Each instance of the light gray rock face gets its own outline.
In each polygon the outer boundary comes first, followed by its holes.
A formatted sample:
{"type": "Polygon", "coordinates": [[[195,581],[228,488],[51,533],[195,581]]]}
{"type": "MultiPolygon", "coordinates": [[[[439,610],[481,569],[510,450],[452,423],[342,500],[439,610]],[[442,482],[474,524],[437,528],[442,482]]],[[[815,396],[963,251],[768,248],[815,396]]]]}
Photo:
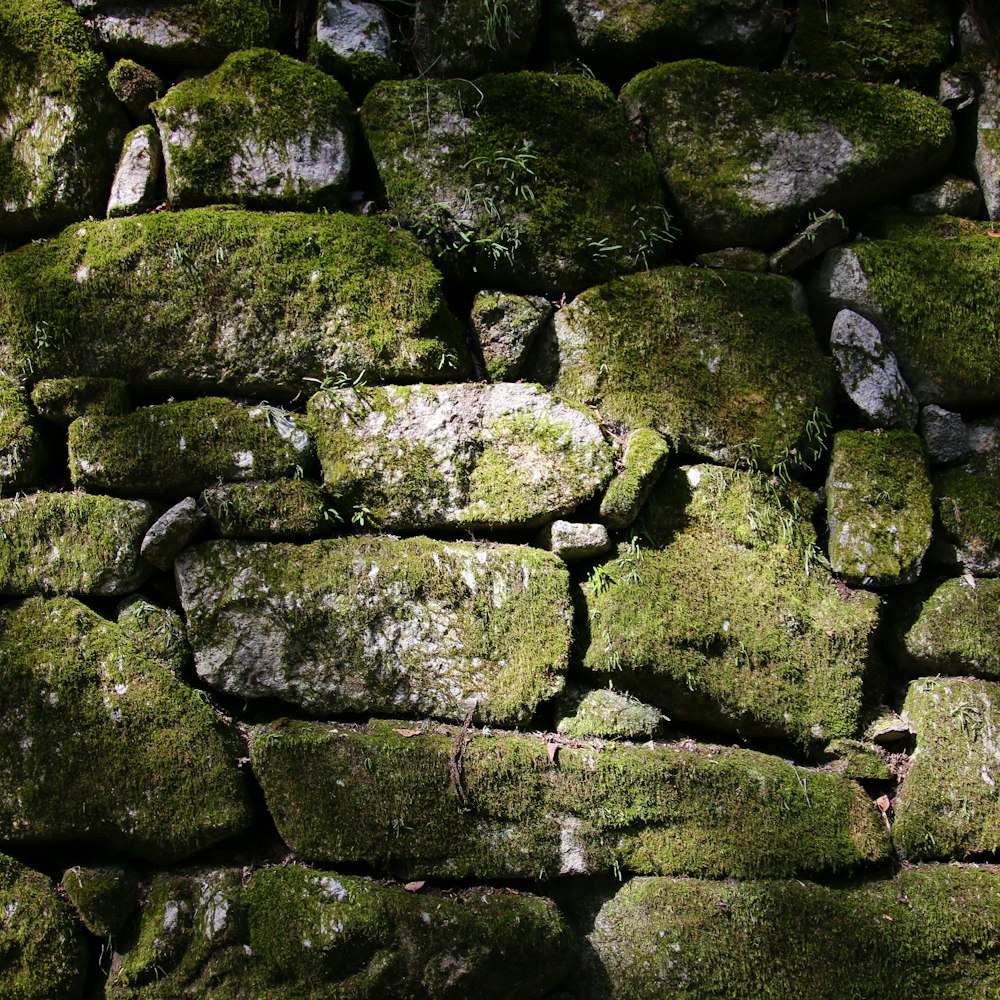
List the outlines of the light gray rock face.
{"type": "Polygon", "coordinates": [[[169,570],[175,557],[190,540],[207,519],[207,514],[201,510],[193,497],[186,497],[163,513],[148,530],[142,541],[141,554],[146,561],[161,570],[169,570]]]}
{"type": "Polygon", "coordinates": [[[838,376],[845,391],[857,407],[867,426],[911,429],[916,425],[919,405],[900,372],[895,356],[885,346],[878,328],[858,313],[845,309],[837,314],[831,330],[831,348],[838,376]]]}
{"type": "Polygon", "coordinates": [[[504,383],[489,385],[469,383],[443,386],[416,385],[332,390],[314,395],[308,405],[326,485],[346,511],[363,504],[374,523],[389,530],[423,530],[434,527],[507,529],[539,526],[571,511],[594,495],[612,474],[612,454],[596,419],[532,384],[504,383]]]}
{"type": "Polygon", "coordinates": [[[977,454],[987,454],[1000,448],[1000,417],[993,417],[980,420],[971,420],[968,425],[968,440],[970,449],[977,454]]]}
{"type": "Polygon", "coordinates": [[[974,166],[989,217],[995,221],[1000,220],[1000,51],[991,35],[991,27],[995,33],[997,25],[988,23],[988,11],[982,9],[972,0],[965,0],[958,18],[958,38],[964,63],[971,78],[972,89],[976,102],[976,146],[974,156],[974,166]]]}
{"type": "Polygon", "coordinates": [[[527,356],[543,328],[552,316],[553,308],[548,300],[539,296],[522,296],[500,291],[482,291],[477,293],[473,301],[471,316],[472,328],[480,347],[488,375],[493,382],[514,381],[521,376],[527,356]]]}
{"type": "Polygon", "coordinates": [[[665,717],[657,707],[646,704],[627,694],[608,688],[588,689],[574,684],[566,688],[556,701],[557,722],[556,731],[568,739],[651,739],[665,717]]]}
{"type": "Polygon", "coordinates": [[[125,594],[135,589],[149,573],[149,568],[140,558],[140,545],[152,517],[152,507],[146,502],[75,493],[35,493],[19,499],[0,500],[0,594],[9,596],[48,593],[104,596],[125,594]]]}
{"type": "Polygon", "coordinates": [[[833,247],[846,241],[849,234],[846,222],[841,215],[833,210],[818,217],[769,259],[769,270],[774,273],[789,275],[833,247]]]}
{"type": "Polygon", "coordinates": [[[565,561],[579,560],[603,554],[612,548],[607,529],[603,524],[579,523],[562,520],[556,520],[542,529],[536,539],[536,544],[558,556],[565,561]]]}
{"type": "Polygon", "coordinates": [[[152,126],[146,125],[133,130],[126,136],[107,207],[107,215],[111,217],[136,214],[161,200],[162,164],[160,143],[158,134],[152,126]]]}
{"type": "Polygon", "coordinates": [[[367,536],[320,541],[306,545],[214,542],[184,550],[174,566],[199,675],[213,687],[242,698],[276,697],[316,714],[346,712],[413,713],[463,721],[472,709],[479,719],[510,724],[530,719],[540,701],[559,691],[568,658],[572,620],[567,570],[555,556],[532,548],[367,536]]]}
{"type": "Polygon", "coordinates": [[[41,471],[44,463],[45,453],[43,442],[31,418],[27,395],[17,382],[0,374],[0,495],[30,484],[41,471]]]}
{"type": "Polygon", "coordinates": [[[968,457],[971,450],[969,442],[969,429],[959,414],[931,404],[922,409],[920,415],[920,432],[926,445],[930,459],[939,463],[961,461],[968,457]]]}
{"type": "Polygon", "coordinates": [[[361,97],[378,80],[398,76],[398,68],[393,60],[390,23],[385,9],[374,3],[351,0],[326,0],[319,6],[314,32],[309,51],[310,60],[342,81],[351,93],[361,97]]]}
{"type": "Polygon", "coordinates": [[[915,215],[931,215],[942,214],[974,218],[978,216],[983,204],[982,193],[973,181],[948,174],[939,182],[927,190],[911,196],[906,203],[906,211],[915,215]]]}
{"type": "Polygon", "coordinates": [[[936,508],[942,531],[936,532],[932,557],[953,572],[958,568],[977,575],[1000,576],[1000,449],[973,454],[967,462],[937,469],[933,477],[936,508]]]}

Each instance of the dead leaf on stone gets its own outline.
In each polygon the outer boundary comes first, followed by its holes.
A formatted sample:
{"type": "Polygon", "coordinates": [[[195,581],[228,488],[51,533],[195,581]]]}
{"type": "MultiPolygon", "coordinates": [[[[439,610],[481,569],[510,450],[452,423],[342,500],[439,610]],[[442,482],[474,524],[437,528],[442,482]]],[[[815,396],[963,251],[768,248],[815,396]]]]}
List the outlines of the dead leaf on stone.
{"type": "Polygon", "coordinates": [[[554,765],[557,761],[557,757],[559,749],[559,744],[548,742],[550,743],[546,743],[546,750],[549,763],[554,765]]]}
{"type": "Polygon", "coordinates": [[[408,729],[393,729],[394,732],[406,738],[422,735],[423,731],[422,730],[408,729]]]}
{"type": "Polygon", "coordinates": [[[405,884],[404,889],[409,892],[417,892],[425,886],[425,881],[421,880],[417,881],[413,881],[405,884]]]}

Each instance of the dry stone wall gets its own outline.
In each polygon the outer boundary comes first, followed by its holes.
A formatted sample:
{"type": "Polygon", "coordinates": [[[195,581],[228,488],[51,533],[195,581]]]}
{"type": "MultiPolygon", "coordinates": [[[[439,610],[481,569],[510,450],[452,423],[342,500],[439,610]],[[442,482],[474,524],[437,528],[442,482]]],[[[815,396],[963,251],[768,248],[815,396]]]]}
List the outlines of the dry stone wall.
{"type": "Polygon", "coordinates": [[[0,18],[0,997],[79,1000],[380,998],[578,1000],[1000,996],[1000,15],[989,0],[588,0],[5,0],[0,18]]]}

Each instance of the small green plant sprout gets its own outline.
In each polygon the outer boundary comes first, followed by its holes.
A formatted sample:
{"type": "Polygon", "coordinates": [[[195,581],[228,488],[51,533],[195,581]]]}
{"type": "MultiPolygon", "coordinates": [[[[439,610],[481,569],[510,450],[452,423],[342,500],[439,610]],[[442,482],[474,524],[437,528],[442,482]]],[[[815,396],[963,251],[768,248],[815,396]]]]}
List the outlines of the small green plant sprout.
{"type": "Polygon", "coordinates": [[[458,358],[453,352],[447,351],[441,352],[441,355],[437,367],[439,371],[446,369],[452,370],[457,367],[458,358]]]}
{"type": "Polygon", "coordinates": [[[672,224],[671,216],[663,205],[657,205],[647,209],[641,209],[635,204],[631,208],[632,221],[630,226],[637,241],[633,261],[635,265],[641,264],[644,270],[650,270],[650,259],[660,247],[671,244],[675,241],[679,232],[672,224]]]}
{"type": "Polygon", "coordinates": [[[351,519],[351,523],[360,527],[363,527],[370,522],[372,513],[371,509],[359,503],[354,505],[351,519]]]}
{"type": "Polygon", "coordinates": [[[532,152],[533,142],[524,138],[520,148],[513,153],[501,148],[496,149],[490,154],[473,157],[463,164],[463,169],[473,169],[483,172],[489,180],[503,179],[516,197],[528,202],[536,200],[528,179],[536,176],[530,164],[537,159],[537,154],[532,152]]]}
{"type": "Polygon", "coordinates": [[[493,51],[499,51],[503,46],[511,43],[517,36],[513,29],[513,23],[509,8],[506,0],[483,0],[484,21],[483,26],[483,41],[487,48],[493,51]]]}
{"type": "Polygon", "coordinates": [[[590,255],[595,262],[599,262],[611,258],[623,249],[622,245],[612,243],[607,236],[599,240],[590,240],[583,245],[583,249],[589,251],[590,255]]]}
{"type": "Polygon", "coordinates": [[[613,584],[617,583],[617,579],[610,569],[608,564],[601,564],[593,567],[588,576],[585,582],[585,586],[589,587],[593,595],[597,596],[607,591],[613,584]]]}
{"type": "Polygon", "coordinates": [[[62,341],[63,337],[52,324],[45,320],[41,320],[35,322],[32,334],[32,341],[35,348],[39,350],[45,350],[54,346],[58,341],[62,341]]]}
{"type": "Polygon", "coordinates": [[[365,380],[366,370],[362,369],[359,374],[352,379],[350,374],[340,371],[326,375],[322,379],[306,376],[302,380],[317,384],[317,392],[324,392],[346,388],[359,388],[366,384],[365,380]]]}

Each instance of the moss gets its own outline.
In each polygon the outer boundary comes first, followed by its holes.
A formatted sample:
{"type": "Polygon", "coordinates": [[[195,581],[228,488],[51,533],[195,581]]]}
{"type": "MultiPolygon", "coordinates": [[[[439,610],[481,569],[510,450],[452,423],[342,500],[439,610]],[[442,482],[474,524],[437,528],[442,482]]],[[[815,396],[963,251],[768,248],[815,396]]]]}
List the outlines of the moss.
{"type": "Polygon", "coordinates": [[[303,378],[341,377],[398,380],[460,378],[470,364],[460,329],[443,300],[442,279],[410,236],[392,232],[376,219],[344,215],[319,216],[203,209],[86,223],[51,240],[0,256],[0,366],[38,378],[89,375],[123,378],[132,385],[168,390],[242,392],[287,399],[301,390],[303,378]]]}
{"type": "Polygon", "coordinates": [[[138,557],[141,541],[152,519],[152,510],[148,503],[77,493],[40,493],[0,501],[0,594],[11,595],[46,593],[103,595],[127,593],[136,587],[149,571],[138,557]]]}
{"type": "Polygon", "coordinates": [[[610,483],[601,502],[600,517],[614,528],[624,528],[632,523],[663,470],[671,452],[671,447],[662,435],[649,428],[641,428],[629,435],[624,451],[623,468],[610,483]]]}
{"type": "Polygon", "coordinates": [[[840,738],[830,742],[825,749],[825,753],[838,759],[841,763],[834,762],[833,766],[847,777],[858,780],[892,780],[893,775],[890,769],[885,751],[876,744],[850,739],[840,738]]]}
{"type": "Polygon", "coordinates": [[[364,861],[419,875],[503,877],[620,871],[778,875],[807,870],[836,870],[886,856],[888,842],[877,812],[858,787],[834,775],[802,769],[759,753],[708,748],[695,752],[666,747],[559,747],[557,758],[550,760],[545,739],[494,734],[468,737],[460,730],[413,731],[406,723],[371,723],[366,731],[343,725],[290,722],[254,730],[250,751],[271,812],[286,842],[304,858],[328,861],[364,861]]]}
{"type": "Polygon", "coordinates": [[[108,83],[113,93],[128,109],[134,116],[145,118],[149,112],[149,105],[162,95],[165,86],[163,81],[154,72],[130,59],[119,59],[108,73],[108,83]]]}
{"type": "Polygon", "coordinates": [[[88,414],[103,416],[120,416],[132,410],[132,401],[127,385],[120,379],[81,377],[61,379],[50,379],[39,381],[31,391],[31,401],[41,417],[63,426],[67,426],[78,417],[88,414]]]}
{"type": "Polygon", "coordinates": [[[100,937],[107,937],[119,934],[138,908],[139,898],[139,888],[137,876],[133,871],[120,867],[107,867],[99,868],[75,866],[64,873],[61,882],[61,886],[84,924],[90,932],[100,937]]]}
{"type": "Polygon", "coordinates": [[[117,623],[126,637],[142,648],[145,655],[160,664],[175,676],[184,677],[192,664],[192,653],[188,642],[184,621],[177,612],[170,608],[158,606],[137,595],[122,603],[118,608],[117,623]]]}
{"type": "Polygon", "coordinates": [[[10,1000],[71,1000],[82,995],[89,958],[83,937],[67,906],[59,897],[49,879],[4,855],[0,855],[0,911],[5,915],[0,927],[0,992],[10,1000]]]}
{"type": "Polygon", "coordinates": [[[246,829],[250,818],[245,786],[237,767],[239,738],[196,693],[150,659],[116,627],[71,598],[31,599],[0,611],[0,669],[5,696],[0,721],[0,816],[7,844],[53,848],[65,844],[97,846],[130,857],[161,863],[175,861],[246,829]]]}
{"type": "Polygon", "coordinates": [[[579,404],[596,405],[605,421],[635,429],[652,427],[682,450],[726,462],[749,461],[769,468],[781,464],[791,468],[817,458],[825,443],[825,412],[832,404],[832,375],[829,364],[818,348],[809,320],[793,306],[793,283],[782,277],[731,273],[722,282],[716,274],[684,268],[667,268],[621,278],[584,292],[556,316],[561,368],[554,390],[579,404]]]}
{"type": "Polygon", "coordinates": [[[318,484],[312,481],[295,479],[228,484],[210,488],[202,494],[202,501],[216,531],[225,537],[236,538],[280,539],[313,537],[329,533],[344,522],[344,518],[335,512],[335,508],[318,484]]]}
{"type": "Polygon", "coordinates": [[[625,693],[620,693],[609,688],[591,689],[574,686],[563,693],[557,702],[557,733],[571,739],[602,738],[635,739],[642,738],[651,739],[664,717],[657,708],[645,704],[625,693]]]}
{"type": "Polygon", "coordinates": [[[966,568],[976,573],[997,573],[1000,569],[1000,465],[1000,450],[975,456],[963,465],[949,467],[937,472],[933,479],[936,510],[946,539],[954,546],[957,558],[966,568]]]}
{"type": "Polygon", "coordinates": [[[312,444],[295,415],[266,405],[243,407],[225,398],[207,397],[198,400],[147,407],[123,416],[83,416],[69,427],[69,460],[71,477],[76,485],[136,495],[176,495],[199,490],[214,482],[239,479],[291,477],[312,467],[312,444]]]}
{"type": "Polygon", "coordinates": [[[252,206],[302,209],[339,204],[345,192],[353,138],[353,107],[342,86],[324,73],[271,50],[254,49],[232,53],[215,72],[179,83],[151,107],[163,137],[168,194],[172,202],[186,206],[234,200],[252,206]],[[327,169],[322,186],[313,175],[320,163],[327,169]],[[330,148],[340,147],[335,158],[330,148]]]}
{"type": "Polygon", "coordinates": [[[933,512],[926,450],[919,436],[907,430],[872,431],[841,431],[835,435],[830,469],[826,485],[828,502],[829,550],[832,569],[850,583],[881,587],[913,582],[920,574],[923,557],[930,542],[933,512]]]}
{"type": "Polygon", "coordinates": [[[40,436],[33,425],[26,394],[16,382],[0,374],[0,495],[31,484],[41,472],[44,460],[44,447],[40,436]]]}

